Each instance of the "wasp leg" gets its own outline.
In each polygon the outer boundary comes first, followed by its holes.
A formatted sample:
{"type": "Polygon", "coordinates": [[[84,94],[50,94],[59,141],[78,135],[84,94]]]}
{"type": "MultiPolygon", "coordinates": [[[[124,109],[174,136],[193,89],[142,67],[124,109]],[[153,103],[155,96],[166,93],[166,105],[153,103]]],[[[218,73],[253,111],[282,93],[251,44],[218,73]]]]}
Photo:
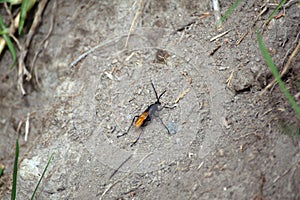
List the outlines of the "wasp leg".
{"type": "Polygon", "coordinates": [[[157,117],[160,121],[164,127],[167,131],[170,136],[171,134],[169,130],[161,118],[157,115],[154,116],[157,117]]]}
{"type": "Polygon", "coordinates": [[[136,118],[140,117],[139,116],[135,116],[132,120],[131,124],[126,132],[121,135],[117,135],[117,138],[121,137],[125,135],[127,135],[131,128],[136,118]]]}
{"type": "Polygon", "coordinates": [[[159,111],[160,111],[164,109],[173,109],[177,107],[176,103],[175,105],[171,106],[167,106],[165,105],[158,109],[156,110],[159,111]]]}
{"type": "Polygon", "coordinates": [[[135,141],[130,145],[130,147],[134,146],[138,141],[139,140],[142,133],[143,133],[143,129],[141,129],[141,131],[139,135],[135,141]]]}
{"type": "Polygon", "coordinates": [[[162,124],[165,128],[167,131],[170,136],[171,134],[168,128],[159,116],[157,116],[162,124]]]}

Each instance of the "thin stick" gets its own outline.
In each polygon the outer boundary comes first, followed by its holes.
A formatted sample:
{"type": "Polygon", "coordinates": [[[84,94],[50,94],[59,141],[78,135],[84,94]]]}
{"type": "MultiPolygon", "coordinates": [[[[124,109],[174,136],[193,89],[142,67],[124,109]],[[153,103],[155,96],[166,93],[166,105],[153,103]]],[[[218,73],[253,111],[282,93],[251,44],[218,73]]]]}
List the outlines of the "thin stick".
{"type": "MultiPolygon", "coordinates": [[[[40,53],[46,48],[48,43],[47,41],[51,34],[53,30],[54,25],[55,15],[53,14],[51,16],[50,23],[50,27],[48,32],[46,36],[40,44],[40,48],[36,51],[32,61],[31,64],[31,68],[30,72],[32,75],[32,71],[34,71],[34,75],[36,82],[37,86],[40,87],[40,84],[38,79],[37,68],[35,67],[35,63],[40,53]]],[[[57,5],[57,3],[58,2],[54,1],[52,9],[52,13],[54,13],[55,13],[57,5]]]]}
{"type": "Polygon", "coordinates": [[[119,182],[121,182],[121,179],[118,180],[113,183],[110,183],[106,189],[102,194],[100,198],[98,199],[101,200],[102,200],[106,193],[114,186],[119,182]]]}
{"type": "Polygon", "coordinates": [[[229,31],[226,31],[210,39],[210,43],[211,42],[225,35],[231,31],[232,30],[227,30],[229,31]]]}
{"type": "Polygon", "coordinates": [[[134,18],[131,24],[127,37],[124,48],[126,49],[127,47],[131,32],[132,32],[133,28],[138,17],[141,12],[142,8],[143,1],[141,0],[140,0],[138,8],[136,13],[135,14],[134,18]]]}

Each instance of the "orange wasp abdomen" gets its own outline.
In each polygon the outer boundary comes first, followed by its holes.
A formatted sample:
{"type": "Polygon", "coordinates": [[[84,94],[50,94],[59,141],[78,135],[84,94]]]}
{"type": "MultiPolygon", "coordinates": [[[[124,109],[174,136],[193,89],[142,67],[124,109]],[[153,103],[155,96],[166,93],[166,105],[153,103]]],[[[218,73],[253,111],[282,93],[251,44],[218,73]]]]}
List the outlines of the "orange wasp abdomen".
{"type": "Polygon", "coordinates": [[[142,113],[137,119],[134,123],[134,126],[138,128],[139,127],[141,127],[146,120],[149,114],[149,112],[146,112],[146,111],[142,113]]]}

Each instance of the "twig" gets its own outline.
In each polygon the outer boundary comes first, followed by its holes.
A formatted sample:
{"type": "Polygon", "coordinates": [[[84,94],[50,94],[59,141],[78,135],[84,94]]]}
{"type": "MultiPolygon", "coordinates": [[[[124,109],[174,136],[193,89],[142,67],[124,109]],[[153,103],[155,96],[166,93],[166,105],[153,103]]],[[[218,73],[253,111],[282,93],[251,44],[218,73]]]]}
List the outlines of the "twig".
{"type": "Polygon", "coordinates": [[[43,0],[39,2],[38,9],[35,15],[33,22],[29,31],[27,35],[25,44],[25,48],[28,49],[34,35],[38,26],[40,23],[42,19],[42,15],[45,8],[48,2],[48,0],[43,0]]]}
{"type": "Polygon", "coordinates": [[[70,67],[75,67],[80,61],[88,55],[93,52],[98,48],[103,45],[98,45],[96,46],[82,54],[75,60],[70,64],[72,66],[70,67]]]}
{"type": "Polygon", "coordinates": [[[114,186],[119,182],[122,181],[120,179],[114,182],[115,183],[110,183],[106,189],[102,194],[100,198],[98,199],[101,200],[102,200],[106,193],[114,186]]]}
{"type": "Polygon", "coordinates": [[[248,34],[248,30],[247,32],[245,32],[237,42],[236,44],[239,45],[246,36],[248,34]]]}
{"type": "Polygon", "coordinates": [[[229,88],[231,86],[231,82],[234,74],[235,73],[235,69],[233,69],[230,74],[226,81],[226,86],[229,88]]]}
{"type": "Polygon", "coordinates": [[[298,0],[292,0],[288,1],[285,5],[284,3],[284,8],[287,8],[291,6],[292,4],[297,3],[298,0]]]}
{"type": "Polygon", "coordinates": [[[219,45],[213,49],[209,54],[209,56],[213,56],[221,47],[221,45],[219,45]]]}
{"type": "Polygon", "coordinates": [[[289,171],[295,166],[293,166],[291,167],[285,171],[279,176],[278,176],[273,180],[272,184],[275,184],[277,181],[288,173],[289,173],[289,171]]]}
{"type": "Polygon", "coordinates": [[[225,35],[231,31],[232,30],[227,30],[229,31],[226,31],[210,39],[210,43],[211,42],[225,35]]]}
{"type": "Polygon", "coordinates": [[[8,15],[10,20],[10,24],[13,24],[14,20],[13,16],[10,9],[9,8],[7,4],[8,3],[4,3],[4,6],[6,11],[8,15]]]}
{"type": "MultiPolygon", "coordinates": [[[[55,17],[55,14],[52,14],[51,16],[50,23],[50,27],[48,32],[46,36],[40,44],[40,48],[36,52],[31,63],[31,68],[30,72],[32,75],[32,71],[33,71],[37,86],[40,87],[40,85],[38,79],[37,68],[35,67],[35,63],[40,53],[47,47],[48,43],[46,42],[50,36],[53,30],[55,17]]],[[[52,13],[55,13],[57,5],[57,1],[54,1],[52,9],[52,13]]]]}
{"type": "Polygon", "coordinates": [[[135,23],[140,13],[141,13],[143,2],[144,1],[140,0],[139,3],[139,5],[136,13],[135,14],[134,18],[131,24],[127,37],[124,48],[126,49],[128,44],[129,39],[135,23]]]}

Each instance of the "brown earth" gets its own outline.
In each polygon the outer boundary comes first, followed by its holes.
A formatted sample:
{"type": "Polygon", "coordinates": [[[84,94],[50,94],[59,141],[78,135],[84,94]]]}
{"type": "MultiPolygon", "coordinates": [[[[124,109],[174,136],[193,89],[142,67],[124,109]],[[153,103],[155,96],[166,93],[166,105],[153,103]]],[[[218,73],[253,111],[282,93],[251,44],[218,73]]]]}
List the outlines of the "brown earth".
{"type": "MultiPolygon", "coordinates": [[[[44,17],[31,45],[26,65],[34,72],[35,77],[24,85],[27,95],[22,98],[17,88],[17,68],[10,70],[8,66],[12,62],[8,52],[0,58],[1,71],[0,100],[1,117],[0,164],[5,166],[4,174],[1,178],[0,199],[10,199],[15,139],[19,137],[20,147],[20,163],[17,199],[29,199],[51,153],[53,159],[38,191],[36,199],[300,199],[300,168],[299,121],[277,85],[262,95],[261,90],[273,79],[259,51],[255,30],[260,28],[265,44],[280,71],[289,57],[299,39],[300,29],[299,25],[300,13],[295,0],[285,7],[283,16],[272,20],[264,29],[260,27],[275,7],[265,1],[242,1],[219,30],[214,29],[215,20],[212,14],[205,16],[205,12],[211,12],[209,1],[147,1],[143,2],[114,0],[109,2],[99,1],[50,1],[44,13],[44,17]],[[154,82],[158,94],[166,90],[161,99],[162,104],[171,107],[160,110],[159,116],[170,131],[170,136],[157,116],[153,117],[150,123],[141,129],[131,129],[127,135],[118,138],[129,126],[134,116],[142,113],[156,99],[149,80],[154,82]],[[30,113],[30,130],[28,142],[24,142],[25,122],[30,113]],[[43,47],[32,70],[31,63],[35,53],[43,47]],[[45,45],[43,41],[53,23],[53,30],[45,45]],[[214,36],[227,31],[228,33],[211,42],[214,36]],[[130,146],[140,133],[141,137],[135,146],[130,146]],[[135,22],[127,44],[128,34],[133,21],[135,22]],[[82,55],[87,52],[86,56],[75,62],[82,55]]],[[[289,71],[283,78],[288,89],[299,103],[300,87],[300,57],[298,53],[293,60],[289,71]]],[[[222,1],[221,7],[223,14],[234,1],[222,1]]]]}

